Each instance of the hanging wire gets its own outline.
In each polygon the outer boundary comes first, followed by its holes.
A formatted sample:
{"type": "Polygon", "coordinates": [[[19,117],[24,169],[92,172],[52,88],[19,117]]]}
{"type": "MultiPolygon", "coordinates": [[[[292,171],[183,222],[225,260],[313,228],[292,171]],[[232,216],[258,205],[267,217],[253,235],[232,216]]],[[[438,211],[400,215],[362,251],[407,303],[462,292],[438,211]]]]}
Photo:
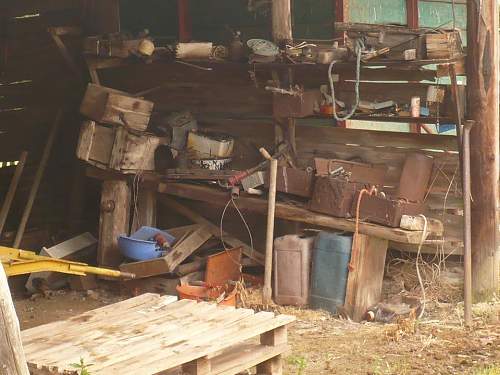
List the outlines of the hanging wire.
{"type": "MultiPolygon", "coordinates": [[[[223,221],[227,210],[231,202],[238,213],[249,235],[251,251],[252,256],[254,251],[253,241],[253,237],[249,226],[242,213],[236,204],[233,195],[226,204],[221,215],[219,228],[220,232],[220,238],[223,246],[226,252],[230,249],[225,245],[224,239],[223,232],[224,234],[223,225],[223,221]]],[[[241,268],[241,264],[230,257],[233,262],[239,264],[241,268]]]]}
{"type": "Polygon", "coordinates": [[[452,0],[452,9],[453,25],[453,30],[456,30],[456,15],[455,0],[452,0]]]}
{"type": "Polygon", "coordinates": [[[360,80],[361,60],[362,52],[365,46],[361,38],[357,38],[355,42],[354,50],[356,54],[356,72],[355,93],[356,97],[355,102],[351,110],[346,116],[342,117],[338,117],[336,110],[336,102],[335,91],[332,74],[333,68],[336,62],[335,60],[330,63],[328,71],[328,75],[332,97],[332,103],[333,117],[338,121],[344,121],[350,119],[354,114],[359,106],[360,96],[359,92],[360,80]]]}

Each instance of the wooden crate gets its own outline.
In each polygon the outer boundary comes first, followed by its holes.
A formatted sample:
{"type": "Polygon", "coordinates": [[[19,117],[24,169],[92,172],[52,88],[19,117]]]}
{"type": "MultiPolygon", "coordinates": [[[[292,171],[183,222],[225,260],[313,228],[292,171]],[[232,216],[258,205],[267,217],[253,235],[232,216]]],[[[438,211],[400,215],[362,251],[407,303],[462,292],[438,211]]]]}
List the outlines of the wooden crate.
{"type": "Polygon", "coordinates": [[[85,116],[94,121],[114,125],[124,125],[131,129],[142,131],[147,129],[153,109],[154,103],[146,100],[130,96],[128,93],[90,83],[87,87],[83,100],[80,107],[80,112],[85,116]]]}
{"type": "Polygon", "coordinates": [[[282,354],[288,350],[287,339],[287,325],[294,321],[294,317],[266,312],[256,313],[252,310],[218,306],[214,304],[189,300],[179,300],[172,296],[161,297],[155,293],[143,295],[82,314],[64,321],[55,322],[23,331],[22,336],[26,356],[32,375],[51,374],[77,374],[71,363],[83,361],[91,365],[88,370],[94,375],[125,374],[143,375],[158,374],[189,374],[232,375],[256,366],[258,374],[281,374],[282,354]]]}
{"type": "Polygon", "coordinates": [[[425,37],[426,39],[427,59],[451,59],[459,56],[463,53],[461,37],[459,31],[451,31],[451,32],[431,34],[427,34],[425,37]]]}
{"type": "Polygon", "coordinates": [[[156,148],[163,143],[163,138],[157,137],[150,134],[144,133],[140,135],[130,132],[122,126],[110,126],[97,123],[95,121],[87,120],[82,124],[76,153],[78,158],[102,169],[111,169],[119,171],[123,173],[135,173],[138,171],[153,171],[155,168],[154,156],[156,148]]]}

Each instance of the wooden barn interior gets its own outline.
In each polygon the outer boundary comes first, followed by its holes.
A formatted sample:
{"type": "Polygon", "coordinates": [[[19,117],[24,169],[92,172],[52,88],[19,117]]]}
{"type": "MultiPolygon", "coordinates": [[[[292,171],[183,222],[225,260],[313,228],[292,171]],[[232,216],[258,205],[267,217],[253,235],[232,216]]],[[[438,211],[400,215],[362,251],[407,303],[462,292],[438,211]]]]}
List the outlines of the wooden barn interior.
{"type": "MultiPolygon", "coordinates": [[[[36,278],[37,271],[65,274],[85,287],[87,278],[120,292],[182,295],[179,286],[207,285],[211,257],[221,253],[229,258],[211,269],[217,279],[237,262],[237,276],[230,279],[235,290],[243,284],[260,287],[263,304],[314,306],[329,310],[329,293],[339,285],[317,286],[336,272],[345,274],[341,302],[336,301],[330,311],[355,322],[366,321],[372,308],[382,301],[390,253],[418,263],[421,259],[459,264],[462,274],[465,325],[473,325],[472,303],[490,300],[500,289],[499,184],[498,6],[495,0],[268,0],[3,0],[0,6],[0,142],[0,256],[12,290],[23,290],[34,278],[51,290],[51,277],[36,278]],[[323,234],[350,239],[347,258],[335,258],[317,281],[319,249],[323,234]],[[145,226],[158,232],[143,239],[162,247],[163,255],[150,258],[127,256],[124,242],[145,226]],[[74,252],[61,260],[49,251],[71,239],[74,252]],[[312,255],[290,245],[285,250],[276,244],[284,238],[313,246],[312,255]],[[89,245],[93,251],[71,257],[89,245]]],[[[267,329],[252,333],[261,337],[262,347],[251,356],[210,358],[211,352],[165,362],[164,367],[135,364],[137,373],[154,374],[181,365],[185,374],[236,374],[256,364],[261,374],[281,374],[283,328],[291,322],[277,315],[267,329]]],[[[46,363],[32,342],[43,339],[39,331],[22,333],[30,374],[57,374],[64,369],[55,351],[46,363]]],[[[118,373],[119,365],[97,365],[95,373],[118,373]]],[[[214,299],[219,303],[234,292],[225,291],[214,299]]],[[[424,300],[417,290],[420,310],[424,300]]]]}

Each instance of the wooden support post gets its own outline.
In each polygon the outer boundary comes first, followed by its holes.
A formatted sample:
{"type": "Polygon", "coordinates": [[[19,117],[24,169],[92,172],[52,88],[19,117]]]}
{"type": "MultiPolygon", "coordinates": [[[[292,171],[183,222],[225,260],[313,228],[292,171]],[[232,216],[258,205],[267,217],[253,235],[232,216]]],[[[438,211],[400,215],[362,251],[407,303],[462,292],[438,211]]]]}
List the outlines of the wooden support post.
{"type": "Polygon", "coordinates": [[[29,372],[23,349],[18,318],[17,317],[12,299],[5,272],[0,264],[0,374],[11,375],[29,375],[29,372]]]}
{"type": "MultiPolygon", "coordinates": [[[[262,334],[260,338],[261,345],[276,346],[283,345],[287,343],[287,326],[283,326],[269,332],[262,334]]],[[[257,366],[257,374],[262,375],[283,375],[283,368],[282,357],[283,356],[279,355],[268,360],[257,366]]]]}
{"type": "Polygon", "coordinates": [[[273,39],[277,44],[281,45],[288,42],[293,40],[292,31],[292,23],[291,4],[291,0],[272,0],[272,23],[273,39]]]}
{"type": "Polygon", "coordinates": [[[97,258],[99,266],[107,266],[114,267],[118,266],[123,258],[118,248],[118,236],[122,234],[129,234],[129,214],[131,197],[130,190],[126,181],[108,180],[103,182],[102,186],[101,201],[101,209],[99,225],[99,241],[97,258]]]}
{"type": "Polygon", "coordinates": [[[182,373],[186,375],[207,375],[211,374],[211,361],[207,357],[203,357],[183,365],[182,368],[182,373]]]}
{"type": "Polygon", "coordinates": [[[38,192],[39,187],[43,177],[58,130],[62,121],[63,111],[59,110],[56,116],[56,118],[50,130],[49,136],[46,145],[45,145],[40,163],[36,172],[34,180],[30,190],[27,202],[13,243],[13,248],[18,248],[22,240],[31,211],[38,192]]]}
{"type": "Polygon", "coordinates": [[[273,253],[274,233],[276,198],[276,185],[277,177],[278,159],[271,159],[270,162],[270,172],[269,170],[270,181],[268,201],[267,223],[266,244],[265,267],[263,294],[263,304],[268,306],[272,301],[272,287],[271,283],[272,279],[273,253]]]}
{"type": "Polygon", "coordinates": [[[369,308],[379,302],[380,302],[384,272],[386,255],[388,247],[388,240],[370,236],[359,234],[357,242],[358,248],[356,257],[353,264],[353,270],[349,272],[346,292],[345,305],[345,309],[348,315],[355,321],[361,321],[369,308]]]}
{"type": "Polygon", "coordinates": [[[406,0],[407,16],[407,22],[408,28],[413,29],[417,29],[419,26],[418,0],[406,0]]]}
{"type": "Polygon", "coordinates": [[[499,217],[499,173],[500,169],[499,150],[499,63],[498,8],[496,0],[467,1],[468,19],[467,29],[468,33],[467,70],[468,119],[475,121],[475,125],[472,130],[470,144],[471,148],[472,214],[471,218],[472,262],[472,278],[473,298],[477,301],[487,300],[500,288],[499,217]]]}
{"type": "Polygon", "coordinates": [[[133,218],[131,231],[132,233],[136,231],[142,226],[147,226],[156,227],[157,204],[156,195],[157,194],[155,190],[149,189],[144,187],[140,187],[137,193],[137,197],[133,197],[132,208],[132,212],[133,218]]]}
{"type": "Polygon", "coordinates": [[[0,236],[3,231],[4,226],[13,200],[25,165],[28,153],[26,151],[22,151],[12,179],[7,193],[0,212],[0,236]]]}

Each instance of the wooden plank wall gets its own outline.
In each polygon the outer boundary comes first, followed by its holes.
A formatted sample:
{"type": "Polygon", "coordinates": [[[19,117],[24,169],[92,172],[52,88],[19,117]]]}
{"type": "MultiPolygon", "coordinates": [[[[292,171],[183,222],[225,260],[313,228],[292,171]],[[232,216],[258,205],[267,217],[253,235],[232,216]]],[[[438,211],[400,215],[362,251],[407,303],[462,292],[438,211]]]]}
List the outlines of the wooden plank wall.
{"type": "MultiPolygon", "coordinates": [[[[54,26],[80,26],[82,0],[55,0],[45,1],[25,0],[21,1],[4,0],[0,7],[0,161],[16,161],[22,149],[29,152],[27,164],[7,222],[6,231],[16,230],[49,131],[59,108],[65,107],[64,123],[60,130],[28,224],[28,230],[36,228],[51,230],[51,233],[60,232],[67,222],[72,184],[76,163],[74,151],[78,134],[79,119],[75,109],[83,91],[83,86],[65,62],[47,29],[54,26]]],[[[5,195],[13,172],[13,168],[0,168],[0,203],[5,195]]],[[[77,62],[80,40],[74,37],[62,36],[64,42],[77,62]]]]}

